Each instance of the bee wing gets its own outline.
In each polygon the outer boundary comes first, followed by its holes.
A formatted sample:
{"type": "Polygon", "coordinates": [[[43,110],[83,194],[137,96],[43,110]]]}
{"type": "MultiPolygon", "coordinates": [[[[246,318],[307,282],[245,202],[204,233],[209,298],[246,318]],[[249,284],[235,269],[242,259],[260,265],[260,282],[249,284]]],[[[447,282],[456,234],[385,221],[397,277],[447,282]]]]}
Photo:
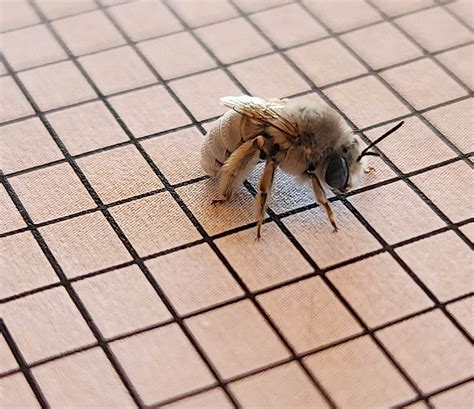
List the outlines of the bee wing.
{"type": "Polygon", "coordinates": [[[223,97],[220,100],[223,105],[234,110],[239,113],[245,116],[272,126],[293,137],[298,137],[298,130],[297,125],[285,111],[284,108],[287,100],[271,99],[266,99],[244,95],[236,97],[231,96],[223,97]]]}

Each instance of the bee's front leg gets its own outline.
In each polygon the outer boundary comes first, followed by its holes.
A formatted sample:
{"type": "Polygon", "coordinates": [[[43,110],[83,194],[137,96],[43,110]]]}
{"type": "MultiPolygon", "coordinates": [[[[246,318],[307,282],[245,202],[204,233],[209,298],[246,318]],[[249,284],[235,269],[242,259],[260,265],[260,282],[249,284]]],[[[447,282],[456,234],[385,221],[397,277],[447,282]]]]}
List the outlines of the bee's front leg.
{"type": "Polygon", "coordinates": [[[371,171],[375,171],[375,167],[371,166],[373,165],[368,165],[364,170],[365,173],[367,174],[373,172],[371,171]]]}
{"type": "Polygon", "coordinates": [[[330,204],[326,197],[324,190],[319,180],[315,174],[311,174],[311,179],[314,192],[317,200],[320,205],[324,206],[331,224],[333,226],[334,232],[338,232],[338,228],[336,224],[335,219],[334,213],[330,204]]]}
{"type": "Polygon", "coordinates": [[[275,172],[277,167],[277,163],[272,159],[266,161],[263,173],[260,180],[259,185],[259,191],[256,196],[257,218],[257,235],[256,239],[260,241],[261,235],[261,228],[263,221],[267,205],[268,194],[270,194],[273,182],[275,172]]]}

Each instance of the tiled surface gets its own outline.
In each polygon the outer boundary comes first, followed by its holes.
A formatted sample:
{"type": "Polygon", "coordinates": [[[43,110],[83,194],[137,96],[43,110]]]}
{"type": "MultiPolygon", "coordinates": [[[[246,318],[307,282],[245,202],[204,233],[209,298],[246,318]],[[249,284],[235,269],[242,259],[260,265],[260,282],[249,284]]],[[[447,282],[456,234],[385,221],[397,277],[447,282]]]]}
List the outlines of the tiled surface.
{"type": "MultiPolygon", "coordinates": [[[[0,281],[0,394],[5,407],[133,407],[206,408],[259,407],[278,408],[427,407],[467,407],[472,398],[472,385],[465,382],[474,371],[469,339],[473,333],[472,242],[474,238],[472,164],[474,119],[469,89],[473,87],[472,3],[462,0],[445,3],[431,0],[202,0],[2,1],[1,5],[0,120],[0,281]],[[370,160],[375,169],[363,180],[361,188],[343,198],[330,195],[340,231],[333,233],[324,210],[314,204],[312,188],[278,171],[261,242],[255,241],[254,198],[244,186],[230,202],[212,207],[217,181],[206,178],[200,166],[200,146],[213,118],[225,111],[217,99],[246,92],[267,97],[297,97],[335,106],[355,127],[363,130],[364,145],[374,140],[403,116],[405,126],[377,146],[384,156],[370,160]]],[[[262,171],[261,163],[248,179],[254,188],[262,171]]]]}

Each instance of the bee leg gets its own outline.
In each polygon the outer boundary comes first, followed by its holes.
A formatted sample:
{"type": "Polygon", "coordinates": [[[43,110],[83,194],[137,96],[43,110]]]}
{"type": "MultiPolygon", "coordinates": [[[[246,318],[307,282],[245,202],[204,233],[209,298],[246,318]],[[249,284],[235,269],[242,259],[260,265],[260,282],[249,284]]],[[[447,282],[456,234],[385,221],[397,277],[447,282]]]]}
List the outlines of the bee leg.
{"type": "Polygon", "coordinates": [[[268,196],[270,194],[275,172],[277,167],[277,163],[272,160],[268,160],[265,165],[264,170],[259,183],[259,191],[256,197],[257,219],[257,235],[256,239],[259,240],[261,237],[261,225],[262,225],[266,209],[268,196]]]}
{"type": "Polygon", "coordinates": [[[311,177],[312,184],[315,195],[318,202],[320,204],[324,207],[327,213],[330,222],[334,229],[334,233],[338,231],[337,225],[336,225],[334,213],[330,204],[327,199],[325,193],[317,176],[313,174],[311,177]]]}
{"type": "Polygon", "coordinates": [[[367,174],[373,172],[371,171],[375,171],[375,167],[374,167],[370,165],[368,165],[367,168],[364,169],[364,172],[367,174]]]}

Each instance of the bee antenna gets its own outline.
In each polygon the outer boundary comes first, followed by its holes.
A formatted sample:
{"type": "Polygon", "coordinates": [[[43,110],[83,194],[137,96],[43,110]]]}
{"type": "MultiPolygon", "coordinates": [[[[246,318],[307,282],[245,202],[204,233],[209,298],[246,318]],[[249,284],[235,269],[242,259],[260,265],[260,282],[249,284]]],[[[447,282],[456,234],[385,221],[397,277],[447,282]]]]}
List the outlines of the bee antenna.
{"type": "Polygon", "coordinates": [[[357,160],[358,161],[364,156],[370,155],[373,156],[378,156],[380,155],[374,152],[368,152],[369,148],[370,149],[384,139],[399,129],[404,123],[404,121],[402,121],[390,129],[381,136],[371,143],[363,150],[362,151],[358,157],[357,160]]]}

